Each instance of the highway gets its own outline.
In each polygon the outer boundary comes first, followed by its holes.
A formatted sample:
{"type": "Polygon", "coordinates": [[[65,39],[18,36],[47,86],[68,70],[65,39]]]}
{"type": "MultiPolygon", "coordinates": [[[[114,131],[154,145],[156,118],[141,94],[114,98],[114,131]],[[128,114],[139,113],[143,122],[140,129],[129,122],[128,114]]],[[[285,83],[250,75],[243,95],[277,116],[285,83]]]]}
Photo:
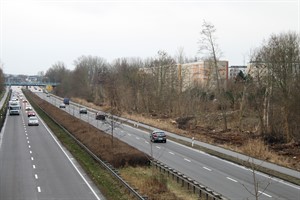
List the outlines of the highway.
{"type": "MultiPolygon", "coordinates": [[[[255,191],[254,177],[256,179],[255,183],[258,184],[257,193],[259,195],[259,199],[279,199],[300,200],[300,187],[295,185],[259,172],[254,172],[253,170],[246,168],[207,154],[205,153],[169,140],[165,143],[156,143],[154,144],[149,142],[149,133],[125,124],[115,124],[114,136],[125,142],[150,155],[154,158],[160,161],[200,183],[221,194],[230,199],[236,200],[249,199],[255,199],[254,191],[255,191]]],[[[95,120],[95,112],[88,112],[88,114],[79,114],[79,107],[71,104],[62,110],[64,110],[77,117],[90,123],[96,127],[107,132],[109,134],[111,134],[111,120],[109,119],[105,122],[95,120]]],[[[44,93],[39,93],[39,96],[48,101],[58,106],[62,101],[54,97],[46,97],[44,93]]]]}
{"type": "Polygon", "coordinates": [[[0,200],[54,200],[52,199],[62,200],[72,199],[77,200],[101,200],[105,199],[89,178],[80,167],[78,163],[73,159],[71,154],[59,143],[55,137],[47,128],[41,120],[39,126],[27,126],[28,118],[24,109],[22,104],[21,115],[11,116],[8,115],[4,126],[0,134],[0,200]]]}

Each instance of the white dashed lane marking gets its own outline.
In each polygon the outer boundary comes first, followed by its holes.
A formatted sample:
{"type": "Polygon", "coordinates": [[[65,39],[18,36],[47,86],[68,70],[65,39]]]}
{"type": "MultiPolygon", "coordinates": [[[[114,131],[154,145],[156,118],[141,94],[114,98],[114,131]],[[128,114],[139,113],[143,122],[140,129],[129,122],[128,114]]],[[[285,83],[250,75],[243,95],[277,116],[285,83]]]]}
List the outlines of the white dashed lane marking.
{"type": "Polygon", "coordinates": [[[272,198],[272,196],[263,192],[259,191],[258,192],[270,198],[272,198]]]}
{"type": "Polygon", "coordinates": [[[172,152],[169,152],[169,154],[176,155],[172,152]]]}
{"type": "Polygon", "coordinates": [[[192,161],[186,158],[184,158],[185,161],[190,162],[192,161]]]}
{"type": "Polygon", "coordinates": [[[203,167],[205,170],[212,171],[212,170],[206,167],[203,167]]]}
{"type": "Polygon", "coordinates": [[[238,182],[238,181],[229,177],[226,177],[227,179],[233,181],[234,182],[238,182]]]}

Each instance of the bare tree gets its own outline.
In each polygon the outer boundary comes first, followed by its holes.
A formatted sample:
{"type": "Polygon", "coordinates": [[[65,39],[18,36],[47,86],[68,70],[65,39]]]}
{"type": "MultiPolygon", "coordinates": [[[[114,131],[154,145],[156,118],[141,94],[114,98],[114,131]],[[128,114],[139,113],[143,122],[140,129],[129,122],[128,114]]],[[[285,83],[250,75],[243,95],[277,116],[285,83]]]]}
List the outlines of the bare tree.
{"type": "Polygon", "coordinates": [[[260,81],[265,89],[263,108],[263,130],[267,133],[268,137],[280,139],[281,138],[286,142],[290,142],[299,137],[299,125],[295,125],[300,122],[298,117],[294,118],[296,116],[295,112],[299,111],[299,101],[296,90],[300,87],[299,80],[300,75],[299,71],[300,63],[300,43],[299,34],[289,32],[276,35],[272,35],[268,41],[260,47],[253,57],[254,58],[252,62],[258,66],[258,71],[262,71],[263,73],[260,81]]]}
{"type": "Polygon", "coordinates": [[[220,103],[221,110],[224,123],[224,130],[227,130],[227,123],[226,110],[223,94],[223,88],[221,87],[219,71],[218,66],[219,57],[221,56],[221,51],[220,51],[216,42],[215,34],[216,30],[214,26],[210,23],[204,21],[202,27],[201,34],[200,32],[201,36],[199,43],[199,52],[206,55],[206,58],[210,61],[212,61],[212,65],[215,71],[214,76],[215,78],[212,79],[213,82],[216,82],[217,96],[218,100],[220,103]]]}
{"type": "Polygon", "coordinates": [[[4,90],[4,85],[5,79],[2,67],[0,67],[0,92],[1,94],[4,90]]]}
{"type": "Polygon", "coordinates": [[[63,62],[58,62],[54,64],[53,64],[51,68],[49,68],[45,74],[45,75],[48,79],[49,82],[52,82],[59,83],[59,85],[55,90],[55,92],[59,95],[63,95],[68,94],[70,90],[74,88],[71,87],[70,81],[69,83],[70,70],[68,70],[63,62]]]}
{"type": "Polygon", "coordinates": [[[259,165],[255,164],[253,158],[249,158],[247,162],[248,167],[249,167],[252,174],[253,188],[253,189],[248,187],[244,184],[241,185],[249,192],[249,194],[255,198],[255,200],[259,200],[260,196],[265,192],[271,183],[271,178],[266,178],[262,180],[259,180],[257,174],[257,168],[261,166],[262,164],[262,163],[259,165]]]}

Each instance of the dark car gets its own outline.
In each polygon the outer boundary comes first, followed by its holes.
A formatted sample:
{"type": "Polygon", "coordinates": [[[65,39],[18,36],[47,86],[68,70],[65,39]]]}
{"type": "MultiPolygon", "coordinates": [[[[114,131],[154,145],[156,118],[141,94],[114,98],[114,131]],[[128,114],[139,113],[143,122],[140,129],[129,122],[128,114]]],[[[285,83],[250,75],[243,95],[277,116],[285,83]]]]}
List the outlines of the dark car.
{"type": "Polygon", "coordinates": [[[85,108],[80,108],[79,113],[82,114],[87,114],[87,109],[85,108]]]}
{"type": "Polygon", "coordinates": [[[96,115],[95,119],[98,120],[105,120],[106,117],[104,113],[100,112],[97,112],[96,115]]]}
{"type": "Polygon", "coordinates": [[[164,131],[160,131],[156,130],[157,131],[153,131],[150,135],[150,141],[153,142],[161,142],[166,143],[167,139],[166,140],[166,135],[164,131]]]}
{"type": "Polygon", "coordinates": [[[63,102],[65,105],[69,105],[70,98],[69,100],[69,98],[65,98],[64,97],[63,102]]]}

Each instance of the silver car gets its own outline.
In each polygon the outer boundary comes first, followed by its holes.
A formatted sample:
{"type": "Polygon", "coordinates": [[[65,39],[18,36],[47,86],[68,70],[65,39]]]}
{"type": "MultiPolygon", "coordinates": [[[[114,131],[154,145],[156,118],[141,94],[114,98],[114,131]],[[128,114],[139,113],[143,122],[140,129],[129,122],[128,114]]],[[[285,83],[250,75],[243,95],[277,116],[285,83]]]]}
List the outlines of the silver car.
{"type": "Polygon", "coordinates": [[[36,116],[32,116],[28,118],[28,126],[38,126],[39,124],[38,118],[36,116]]]}

